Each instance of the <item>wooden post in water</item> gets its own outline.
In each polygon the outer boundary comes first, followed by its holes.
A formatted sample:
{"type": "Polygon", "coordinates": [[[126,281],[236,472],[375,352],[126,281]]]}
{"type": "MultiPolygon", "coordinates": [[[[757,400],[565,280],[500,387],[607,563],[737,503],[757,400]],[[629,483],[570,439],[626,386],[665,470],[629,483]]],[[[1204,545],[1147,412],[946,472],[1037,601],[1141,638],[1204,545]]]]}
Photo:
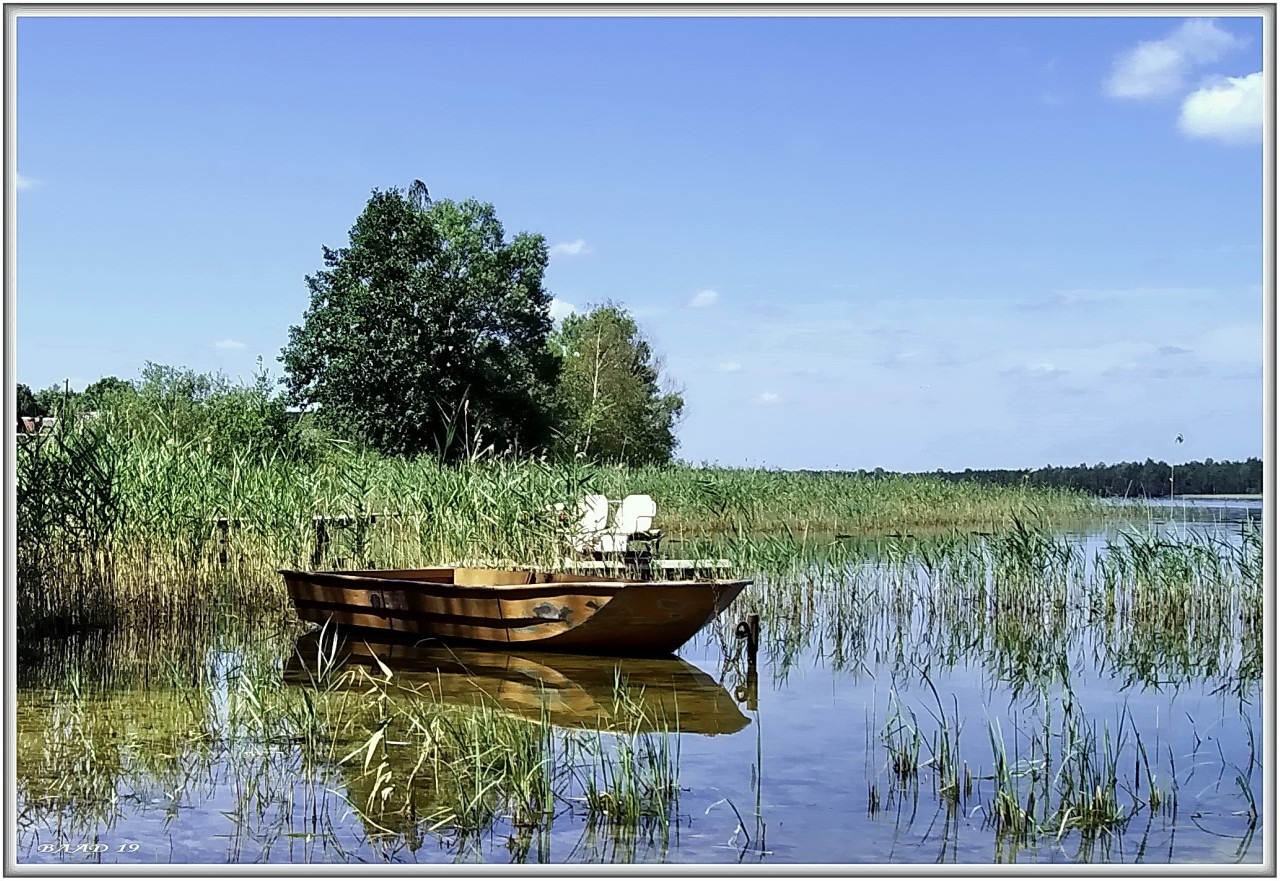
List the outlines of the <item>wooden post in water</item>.
{"type": "Polygon", "coordinates": [[[748,615],[747,620],[739,623],[735,630],[735,635],[740,639],[746,639],[748,666],[749,671],[755,671],[759,637],[759,614],[752,613],[748,615]]]}
{"type": "Polygon", "coordinates": [[[744,681],[736,686],[734,696],[737,701],[745,704],[748,710],[753,711],[758,710],[758,672],[754,666],[750,666],[746,674],[744,681]]]}
{"type": "Polygon", "coordinates": [[[746,679],[746,688],[747,694],[746,705],[749,711],[754,711],[758,710],[758,674],[753,664],[748,671],[746,679]]]}

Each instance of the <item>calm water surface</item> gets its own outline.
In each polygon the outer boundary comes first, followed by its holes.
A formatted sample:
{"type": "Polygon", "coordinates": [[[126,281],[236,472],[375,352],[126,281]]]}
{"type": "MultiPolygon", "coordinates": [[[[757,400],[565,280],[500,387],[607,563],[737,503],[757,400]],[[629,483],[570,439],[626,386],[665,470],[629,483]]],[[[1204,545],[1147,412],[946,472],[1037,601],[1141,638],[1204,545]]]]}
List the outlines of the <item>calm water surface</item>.
{"type": "MultiPolygon", "coordinates": [[[[302,746],[235,735],[228,709],[238,670],[269,641],[288,688],[304,689],[316,644],[289,634],[168,643],[143,633],[29,654],[19,673],[19,860],[26,862],[529,862],[958,863],[1082,861],[1256,863],[1262,860],[1262,709],[1257,622],[1248,624],[1247,584],[1226,590],[1157,624],[1135,605],[1107,613],[1094,599],[1076,601],[1063,616],[1022,607],[1015,627],[999,627],[968,604],[972,593],[942,586],[914,563],[896,568],[891,547],[880,558],[846,565],[840,584],[820,565],[797,578],[761,578],[720,624],[703,631],[675,659],[618,662],[549,656],[370,648],[384,658],[399,682],[420,685],[430,699],[459,705],[481,699],[510,716],[547,720],[569,736],[605,743],[633,723],[616,715],[619,686],[633,695],[650,721],[643,735],[678,744],[679,795],[669,830],[613,831],[587,823],[579,796],[569,793],[549,830],[526,835],[505,816],[474,837],[423,828],[380,834],[348,808],[369,795],[356,770],[310,767],[302,746]],[[1117,810],[1128,819],[1090,837],[1068,827],[1018,840],[996,821],[1000,753],[1020,799],[1113,755],[1117,810]],[[971,783],[955,800],[938,792],[939,739],[945,733],[971,783]],[[752,673],[732,626],[751,608],[761,611],[764,629],[757,667],[752,673]],[[916,773],[895,771],[895,750],[918,736],[916,773]],[[662,735],[677,717],[682,734],[662,735]]],[[[1246,504],[1230,510],[1198,504],[1154,508],[1144,531],[1172,542],[1192,534],[1229,556],[1259,509],[1246,504]]],[[[1066,537],[1087,559],[1123,541],[1117,532],[1066,537]]],[[[387,759],[399,776],[412,769],[392,746],[387,759]]]]}

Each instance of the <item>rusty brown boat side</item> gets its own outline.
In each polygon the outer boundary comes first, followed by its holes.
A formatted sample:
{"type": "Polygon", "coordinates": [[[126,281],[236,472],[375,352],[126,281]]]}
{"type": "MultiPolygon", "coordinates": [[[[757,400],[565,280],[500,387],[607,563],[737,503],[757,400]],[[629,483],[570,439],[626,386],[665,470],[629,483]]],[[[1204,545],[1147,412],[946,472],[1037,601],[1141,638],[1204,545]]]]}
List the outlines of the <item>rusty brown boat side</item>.
{"type": "Polygon", "coordinates": [[[731,603],[749,581],[648,581],[518,571],[434,568],[417,570],[378,570],[355,572],[312,572],[280,570],[299,615],[304,620],[416,637],[552,651],[629,655],[671,654],[731,603]]]}

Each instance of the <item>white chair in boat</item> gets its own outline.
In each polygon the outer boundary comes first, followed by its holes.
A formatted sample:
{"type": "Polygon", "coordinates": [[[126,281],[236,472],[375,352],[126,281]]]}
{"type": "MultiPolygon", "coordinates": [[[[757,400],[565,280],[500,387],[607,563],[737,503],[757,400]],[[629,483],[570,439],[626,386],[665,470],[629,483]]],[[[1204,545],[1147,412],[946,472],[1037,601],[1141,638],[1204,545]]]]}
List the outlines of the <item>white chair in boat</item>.
{"type": "Polygon", "coordinates": [[[646,494],[628,495],[622,500],[615,515],[612,530],[601,535],[595,549],[600,554],[620,554],[627,553],[631,541],[659,542],[662,532],[652,530],[653,520],[657,512],[656,502],[646,494]]]}
{"type": "Polygon", "coordinates": [[[579,521],[575,525],[571,540],[575,550],[580,553],[590,553],[596,549],[603,536],[607,535],[609,503],[606,495],[592,494],[584,497],[579,503],[579,521]]]}
{"type": "MultiPolygon", "coordinates": [[[[643,494],[627,496],[619,505],[611,528],[607,526],[609,502],[604,495],[588,495],[579,503],[580,521],[574,526],[573,547],[580,555],[595,557],[592,561],[566,559],[565,565],[572,568],[578,566],[611,568],[621,561],[636,560],[628,554],[631,541],[652,542],[655,549],[662,536],[661,532],[651,527],[657,512],[657,505],[650,496],[643,494]]],[[[658,560],[651,564],[669,577],[688,577],[691,573],[728,569],[729,560],[658,560]]],[[[563,512],[563,504],[554,507],[563,512]]]]}

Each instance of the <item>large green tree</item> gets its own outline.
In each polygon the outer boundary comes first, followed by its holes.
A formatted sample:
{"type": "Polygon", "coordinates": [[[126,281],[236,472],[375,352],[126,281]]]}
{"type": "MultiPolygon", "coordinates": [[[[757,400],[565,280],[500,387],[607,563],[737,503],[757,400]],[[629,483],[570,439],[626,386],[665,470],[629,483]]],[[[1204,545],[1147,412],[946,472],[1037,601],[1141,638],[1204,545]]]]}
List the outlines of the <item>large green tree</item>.
{"type": "Polygon", "coordinates": [[[72,391],[64,384],[53,384],[36,392],[34,396],[41,415],[48,416],[57,416],[74,398],[76,393],[72,391]]]}
{"type": "Polygon", "coordinates": [[[508,241],[492,206],[475,201],[432,201],[418,182],[408,192],[376,190],[351,229],[347,248],[323,249],[325,268],[306,278],[312,296],[301,325],[292,327],[282,358],[289,397],[298,405],[318,405],[317,417],[339,434],[364,441],[386,454],[436,452],[451,458],[477,442],[499,450],[540,448],[551,438],[553,390],[559,363],[547,344],[552,325],[549,313],[551,295],[542,287],[548,252],[542,236],[523,233],[508,241]]]}
{"type": "Polygon", "coordinates": [[[133,396],[136,392],[133,384],[114,376],[106,376],[87,386],[80,396],[82,406],[90,410],[97,409],[117,395],[133,396]]]}
{"type": "Polygon", "coordinates": [[[17,415],[21,417],[35,417],[45,415],[35,395],[27,384],[18,383],[17,388],[17,395],[16,399],[17,415]]]}
{"type": "Polygon", "coordinates": [[[561,415],[561,442],[566,449],[598,461],[614,461],[635,464],[664,464],[671,460],[677,444],[674,429],[684,407],[681,395],[664,387],[661,362],[626,309],[610,302],[583,314],[568,315],[553,339],[553,348],[564,358],[556,395],[561,415]]]}

